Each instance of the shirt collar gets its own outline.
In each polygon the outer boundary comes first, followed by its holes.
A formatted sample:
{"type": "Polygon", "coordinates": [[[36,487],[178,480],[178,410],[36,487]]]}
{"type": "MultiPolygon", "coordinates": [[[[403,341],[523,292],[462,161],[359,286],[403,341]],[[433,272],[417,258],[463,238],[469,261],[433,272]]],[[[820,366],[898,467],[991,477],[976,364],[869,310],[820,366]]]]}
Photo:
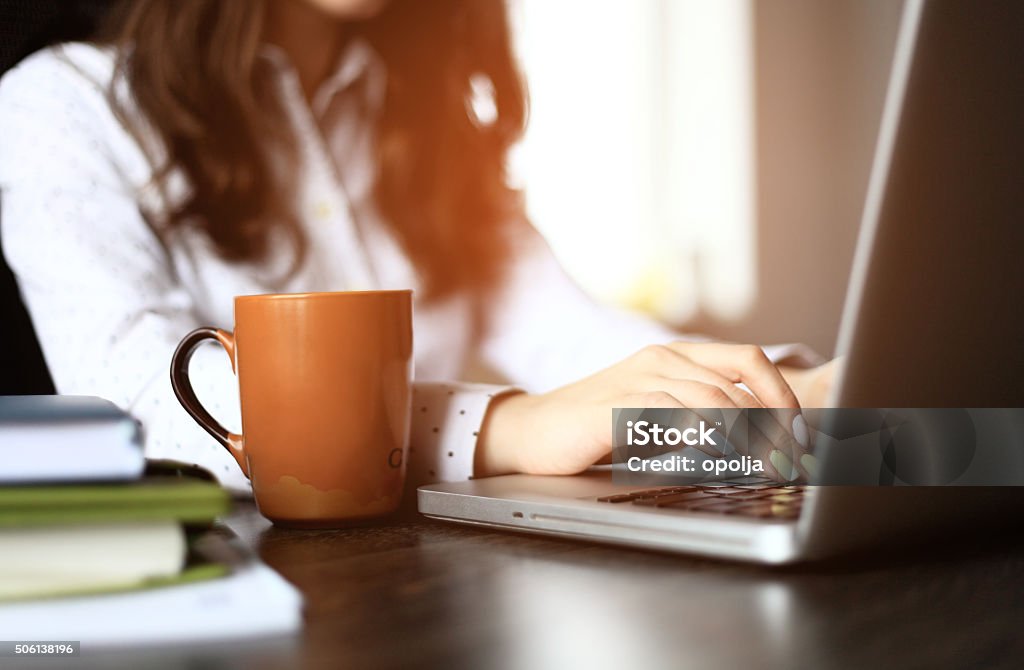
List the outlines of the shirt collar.
{"type": "MultiPolygon", "coordinates": [[[[386,91],[386,68],[384,62],[374,48],[364,38],[356,37],[349,42],[340,55],[336,66],[332,72],[314,93],[310,106],[315,116],[322,117],[332,101],[339,94],[348,91],[359,91],[371,111],[378,111],[383,104],[386,91]]],[[[285,51],[277,45],[266,43],[260,46],[259,56],[271,63],[272,67],[280,73],[289,73],[295,77],[294,69],[285,51]]]]}

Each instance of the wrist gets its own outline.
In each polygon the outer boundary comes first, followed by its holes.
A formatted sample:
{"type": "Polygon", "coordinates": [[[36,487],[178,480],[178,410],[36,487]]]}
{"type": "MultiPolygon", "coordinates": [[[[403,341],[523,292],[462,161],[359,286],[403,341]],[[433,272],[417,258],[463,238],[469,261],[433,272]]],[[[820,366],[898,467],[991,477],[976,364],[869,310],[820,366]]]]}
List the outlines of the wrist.
{"type": "Polygon", "coordinates": [[[474,457],[474,476],[483,477],[521,472],[518,456],[519,438],[522,433],[522,427],[526,424],[525,417],[533,403],[534,397],[520,391],[515,391],[498,396],[492,400],[483,419],[478,436],[474,457]]]}

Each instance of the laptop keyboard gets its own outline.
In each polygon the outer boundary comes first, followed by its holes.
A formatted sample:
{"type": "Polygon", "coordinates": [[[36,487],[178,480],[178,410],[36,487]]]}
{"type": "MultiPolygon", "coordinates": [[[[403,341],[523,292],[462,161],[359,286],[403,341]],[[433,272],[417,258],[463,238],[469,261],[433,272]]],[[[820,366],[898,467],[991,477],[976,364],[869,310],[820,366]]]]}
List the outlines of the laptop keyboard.
{"type": "Polygon", "coordinates": [[[597,498],[599,502],[618,504],[628,503],[634,505],[699,513],[720,514],[771,520],[795,520],[800,515],[805,493],[803,486],[683,486],[648,489],[597,498]]]}

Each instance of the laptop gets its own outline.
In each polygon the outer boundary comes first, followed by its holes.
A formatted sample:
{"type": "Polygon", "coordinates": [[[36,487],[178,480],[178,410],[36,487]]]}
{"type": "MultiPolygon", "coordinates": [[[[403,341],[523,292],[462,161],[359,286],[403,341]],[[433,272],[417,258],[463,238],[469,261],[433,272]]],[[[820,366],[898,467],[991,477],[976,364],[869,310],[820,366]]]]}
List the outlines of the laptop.
{"type": "MultiPolygon", "coordinates": [[[[836,350],[847,358],[829,405],[858,408],[1024,408],[1024,73],[1019,51],[1024,35],[1024,3],[1014,0],[959,2],[944,0],[906,0],[836,350]]],[[[566,477],[515,475],[425,486],[418,490],[419,511],[429,517],[468,524],[777,565],[818,558],[881,542],[1006,522],[1024,511],[1018,487],[707,486],[672,490],[616,485],[608,468],[594,468],[584,474],[566,477]],[[717,496],[716,505],[657,504],[664,494],[681,501],[717,496]]],[[[818,455],[820,468],[829,469],[827,452],[818,455]]]]}

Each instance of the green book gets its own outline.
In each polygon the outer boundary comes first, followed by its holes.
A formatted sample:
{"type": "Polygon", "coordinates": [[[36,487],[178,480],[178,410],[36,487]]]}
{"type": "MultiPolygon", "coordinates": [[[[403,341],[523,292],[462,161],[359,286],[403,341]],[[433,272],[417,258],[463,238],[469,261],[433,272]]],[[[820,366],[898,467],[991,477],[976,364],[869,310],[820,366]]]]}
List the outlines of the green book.
{"type": "Polygon", "coordinates": [[[186,524],[206,524],[230,510],[231,499],[228,493],[212,482],[166,477],[152,477],[127,483],[70,485],[8,486],[0,487],[0,528],[20,528],[32,526],[173,520],[186,524]]]}

